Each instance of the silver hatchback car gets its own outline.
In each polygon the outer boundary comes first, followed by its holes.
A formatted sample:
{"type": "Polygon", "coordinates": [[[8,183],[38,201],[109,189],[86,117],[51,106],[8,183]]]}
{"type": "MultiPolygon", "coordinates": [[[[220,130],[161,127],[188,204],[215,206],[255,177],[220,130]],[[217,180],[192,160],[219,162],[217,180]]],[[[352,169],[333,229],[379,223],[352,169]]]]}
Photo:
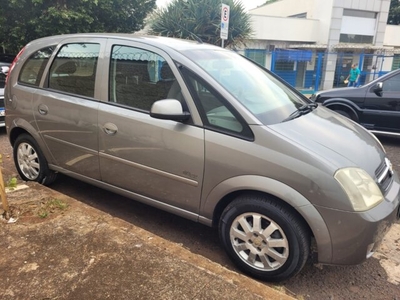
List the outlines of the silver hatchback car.
{"type": "Polygon", "coordinates": [[[7,132],[14,151],[15,164],[22,179],[49,185],[59,172],[159,208],[219,229],[220,239],[227,253],[240,269],[254,277],[270,281],[284,280],[299,272],[310,256],[312,243],[316,249],[318,263],[343,265],[359,263],[372,255],[392,223],[399,219],[399,179],[378,140],[356,123],[310,101],[266,70],[235,52],[206,44],[167,38],[117,34],[74,34],[43,38],[30,43],[21,51],[11,67],[5,91],[6,123],[7,132]]]}

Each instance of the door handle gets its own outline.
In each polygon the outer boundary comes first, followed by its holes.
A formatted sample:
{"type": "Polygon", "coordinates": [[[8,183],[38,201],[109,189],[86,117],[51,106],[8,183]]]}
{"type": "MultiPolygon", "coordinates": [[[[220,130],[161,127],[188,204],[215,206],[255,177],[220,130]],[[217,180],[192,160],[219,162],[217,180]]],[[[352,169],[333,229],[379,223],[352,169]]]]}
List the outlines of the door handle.
{"type": "Polygon", "coordinates": [[[103,127],[104,132],[108,135],[115,135],[117,133],[118,129],[118,128],[115,124],[111,123],[106,123],[103,127]]]}
{"type": "Polygon", "coordinates": [[[48,107],[46,105],[42,104],[41,103],[38,107],[38,110],[39,114],[43,115],[47,115],[48,111],[48,107]]]}

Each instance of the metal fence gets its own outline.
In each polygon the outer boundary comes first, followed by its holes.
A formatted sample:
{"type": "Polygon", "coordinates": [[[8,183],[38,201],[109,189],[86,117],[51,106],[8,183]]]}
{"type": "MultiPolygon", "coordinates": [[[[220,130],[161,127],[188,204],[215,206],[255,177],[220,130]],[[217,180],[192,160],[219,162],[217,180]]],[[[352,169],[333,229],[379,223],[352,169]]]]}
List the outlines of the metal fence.
{"type": "Polygon", "coordinates": [[[310,93],[322,89],[322,83],[328,60],[328,55],[332,55],[336,56],[336,64],[334,74],[333,87],[345,87],[344,81],[349,74],[352,63],[358,63],[361,74],[358,84],[362,85],[394,69],[400,68],[400,56],[377,54],[354,53],[340,52],[331,53],[312,50],[296,50],[280,49],[271,51],[256,49],[249,49],[244,52],[246,56],[275,73],[291,85],[304,93],[310,93]],[[388,64],[389,58],[392,63],[388,64]]]}

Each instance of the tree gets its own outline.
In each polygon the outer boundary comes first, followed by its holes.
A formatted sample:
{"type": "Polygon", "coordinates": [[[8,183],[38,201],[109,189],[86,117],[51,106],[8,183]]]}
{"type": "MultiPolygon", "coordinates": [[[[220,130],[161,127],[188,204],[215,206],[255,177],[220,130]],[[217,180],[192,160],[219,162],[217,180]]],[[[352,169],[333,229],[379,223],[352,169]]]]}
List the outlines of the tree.
{"type": "Polygon", "coordinates": [[[155,8],[155,0],[0,0],[0,41],[2,47],[8,52],[16,53],[20,48],[31,40],[50,35],[84,32],[133,32],[142,29],[144,25],[144,20],[149,12],[155,8]]]}
{"type": "MultiPolygon", "coordinates": [[[[220,33],[221,15],[221,0],[173,0],[167,7],[158,9],[151,17],[149,34],[151,34],[188,39],[193,39],[193,34],[205,42],[216,45],[221,45],[220,33]]],[[[250,21],[250,17],[245,11],[243,6],[240,2],[232,0],[224,0],[223,3],[230,6],[230,12],[228,38],[225,42],[225,45],[234,47],[240,44],[245,44],[245,40],[249,38],[252,32],[250,21]]]]}
{"type": "Polygon", "coordinates": [[[387,23],[393,25],[399,25],[400,23],[400,1],[398,0],[391,0],[389,12],[389,15],[387,23]]]}

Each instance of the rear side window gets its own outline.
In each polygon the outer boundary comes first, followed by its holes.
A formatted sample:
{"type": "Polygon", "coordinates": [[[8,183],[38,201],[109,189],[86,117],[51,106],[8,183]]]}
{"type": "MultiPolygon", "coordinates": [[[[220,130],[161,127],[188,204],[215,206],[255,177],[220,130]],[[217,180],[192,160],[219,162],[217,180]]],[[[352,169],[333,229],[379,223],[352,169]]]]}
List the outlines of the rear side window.
{"type": "Polygon", "coordinates": [[[94,97],[95,77],[100,48],[100,44],[84,43],[73,43],[62,46],[57,54],[51,66],[49,74],[49,88],[59,91],[88,97],[94,97]]]}
{"type": "Polygon", "coordinates": [[[33,53],[27,60],[21,69],[21,71],[18,80],[21,83],[32,85],[39,86],[41,77],[49,59],[51,56],[56,46],[51,46],[39,50],[33,53]]]}

